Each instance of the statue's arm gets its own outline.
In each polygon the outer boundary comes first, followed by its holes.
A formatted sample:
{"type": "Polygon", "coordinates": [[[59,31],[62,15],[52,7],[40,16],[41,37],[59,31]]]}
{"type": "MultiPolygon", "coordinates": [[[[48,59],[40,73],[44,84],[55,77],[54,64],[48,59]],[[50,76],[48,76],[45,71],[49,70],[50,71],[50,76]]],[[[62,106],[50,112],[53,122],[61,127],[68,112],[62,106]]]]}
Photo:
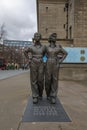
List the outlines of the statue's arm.
{"type": "Polygon", "coordinates": [[[28,54],[28,50],[26,50],[25,49],[24,54],[27,59],[29,59],[28,54]]]}
{"type": "Polygon", "coordinates": [[[47,58],[48,56],[48,47],[49,46],[45,45],[45,53],[44,53],[47,58]]]}
{"type": "Polygon", "coordinates": [[[61,64],[68,54],[64,48],[63,50],[63,48],[60,44],[58,47],[58,54],[57,55],[58,59],[58,63],[61,64]]]}
{"type": "Polygon", "coordinates": [[[45,54],[45,44],[43,47],[43,57],[45,54]]]}
{"type": "Polygon", "coordinates": [[[28,60],[29,58],[29,53],[32,53],[32,49],[30,48],[29,48],[25,50],[24,53],[25,56],[28,60]]]}
{"type": "Polygon", "coordinates": [[[32,48],[28,48],[28,49],[24,51],[24,54],[28,61],[27,60],[29,67],[31,65],[32,57],[32,48]]]}
{"type": "Polygon", "coordinates": [[[60,49],[61,57],[59,61],[59,63],[62,63],[64,59],[65,59],[68,54],[66,50],[61,47],[60,49]]]}

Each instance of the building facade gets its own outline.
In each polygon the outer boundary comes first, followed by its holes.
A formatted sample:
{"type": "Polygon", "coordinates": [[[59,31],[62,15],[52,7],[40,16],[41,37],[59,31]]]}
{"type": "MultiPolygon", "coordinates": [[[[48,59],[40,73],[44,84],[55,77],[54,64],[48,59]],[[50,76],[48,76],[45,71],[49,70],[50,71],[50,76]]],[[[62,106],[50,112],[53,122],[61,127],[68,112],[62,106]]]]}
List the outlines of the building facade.
{"type": "Polygon", "coordinates": [[[47,39],[50,34],[54,32],[57,33],[59,42],[60,41],[62,41],[61,44],[62,42],[64,46],[84,47],[87,47],[87,0],[37,0],[37,15],[38,31],[42,34],[43,38],[43,39],[47,39]],[[64,41],[66,42],[63,42],[64,41]]]}
{"type": "Polygon", "coordinates": [[[86,80],[87,74],[87,53],[86,55],[87,49],[87,0],[36,0],[37,6],[37,16],[38,30],[42,35],[42,43],[48,43],[48,38],[51,33],[57,33],[57,43],[59,43],[65,47],[68,52],[68,55],[65,63],[61,65],[59,78],[61,79],[74,80],[86,80]]]}

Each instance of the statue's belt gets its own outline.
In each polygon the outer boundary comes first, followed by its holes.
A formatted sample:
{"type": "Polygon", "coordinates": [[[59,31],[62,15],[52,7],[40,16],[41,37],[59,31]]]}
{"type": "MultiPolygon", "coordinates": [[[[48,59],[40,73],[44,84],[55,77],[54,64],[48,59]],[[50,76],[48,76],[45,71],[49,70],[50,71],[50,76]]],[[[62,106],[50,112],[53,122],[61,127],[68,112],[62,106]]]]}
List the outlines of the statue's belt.
{"type": "Polygon", "coordinates": [[[36,63],[42,62],[42,58],[38,58],[34,57],[32,59],[33,62],[38,62],[36,63]]]}
{"type": "Polygon", "coordinates": [[[34,58],[38,59],[42,58],[42,55],[33,55],[32,58],[34,58]]]}
{"type": "Polygon", "coordinates": [[[57,60],[57,57],[48,57],[48,60],[55,60],[53,61],[57,60]]]}

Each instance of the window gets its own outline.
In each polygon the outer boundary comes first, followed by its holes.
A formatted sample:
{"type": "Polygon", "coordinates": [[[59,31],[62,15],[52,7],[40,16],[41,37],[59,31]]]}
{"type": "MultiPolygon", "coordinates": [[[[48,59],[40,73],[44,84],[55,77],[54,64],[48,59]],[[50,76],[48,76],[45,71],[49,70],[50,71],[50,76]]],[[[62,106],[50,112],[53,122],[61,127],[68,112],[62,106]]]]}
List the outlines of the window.
{"type": "Polygon", "coordinates": [[[63,27],[65,30],[66,25],[64,23],[63,27]]]}
{"type": "Polygon", "coordinates": [[[72,8],[72,3],[70,3],[70,12],[72,8]]]}
{"type": "Polygon", "coordinates": [[[48,12],[48,7],[46,7],[46,12],[48,12]]]}
{"type": "Polygon", "coordinates": [[[71,40],[72,38],[72,26],[70,26],[69,29],[69,34],[71,40]]]}
{"type": "Polygon", "coordinates": [[[65,13],[66,9],[64,6],[64,11],[65,13]]]}
{"type": "Polygon", "coordinates": [[[48,28],[45,29],[46,33],[48,32],[48,28]]]}

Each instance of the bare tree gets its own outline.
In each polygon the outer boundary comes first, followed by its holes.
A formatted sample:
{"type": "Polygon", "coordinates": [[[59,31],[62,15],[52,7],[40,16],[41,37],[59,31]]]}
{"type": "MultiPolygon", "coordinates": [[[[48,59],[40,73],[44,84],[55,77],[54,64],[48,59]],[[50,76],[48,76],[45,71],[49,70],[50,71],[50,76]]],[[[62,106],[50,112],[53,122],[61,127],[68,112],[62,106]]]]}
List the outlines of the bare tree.
{"type": "Polygon", "coordinates": [[[6,39],[6,33],[7,33],[5,28],[5,24],[3,23],[0,27],[0,40],[3,39],[3,40],[6,39]]]}

